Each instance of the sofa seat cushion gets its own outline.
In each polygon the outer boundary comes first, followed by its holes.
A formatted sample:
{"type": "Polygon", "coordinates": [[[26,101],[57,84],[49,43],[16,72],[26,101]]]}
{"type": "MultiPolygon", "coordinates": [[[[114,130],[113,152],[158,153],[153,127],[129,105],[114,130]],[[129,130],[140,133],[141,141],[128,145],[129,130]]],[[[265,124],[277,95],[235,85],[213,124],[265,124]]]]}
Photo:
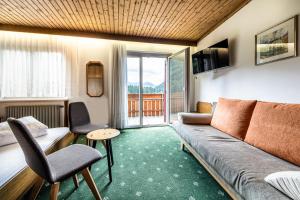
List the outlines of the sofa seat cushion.
{"type": "Polygon", "coordinates": [[[244,140],[251,118],[254,108],[256,104],[256,100],[239,100],[231,99],[219,98],[216,108],[214,112],[211,124],[211,126],[220,130],[234,137],[239,139],[244,140]]]}
{"type": "MultiPolygon", "coordinates": [[[[20,172],[27,166],[24,155],[18,143],[14,143],[16,144],[12,144],[0,147],[0,187],[1,187],[12,178],[20,172]]],[[[67,128],[50,128],[52,129],[47,129],[47,134],[43,136],[36,138],[37,141],[43,150],[45,151],[69,133],[69,129],[67,128]]]]}
{"type": "Polygon", "coordinates": [[[265,200],[270,199],[278,200],[281,199],[289,199],[288,197],[264,181],[264,178],[268,175],[275,172],[287,170],[291,171],[300,170],[300,168],[290,163],[280,159],[265,152],[218,130],[210,126],[200,125],[186,125],[178,122],[174,122],[173,126],[180,136],[195,149],[200,156],[229,184],[245,199],[265,200]]]}
{"type": "Polygon", "coordinates": [[[254,110],[253,114],[245,140],[248,143],[276,156],[286,160],[300,166],[300,104],[286,104],[263,102],[258,102],[254,110]]]}

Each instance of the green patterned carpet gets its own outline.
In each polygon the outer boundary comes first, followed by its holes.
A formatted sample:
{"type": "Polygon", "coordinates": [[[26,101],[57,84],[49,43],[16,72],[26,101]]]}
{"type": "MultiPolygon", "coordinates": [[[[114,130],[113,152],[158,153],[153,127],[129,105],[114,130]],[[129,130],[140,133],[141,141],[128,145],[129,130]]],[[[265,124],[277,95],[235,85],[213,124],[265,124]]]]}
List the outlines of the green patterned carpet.
{"type": "MultiPolygon", "coordinates": [[[[175,200],[200,200],[209,199],[213,200],[224,199],[230,199],[226,193],[195,159],[190,154],[180,150],[180,141],[174,130],[170,127],[155,127],[151,128],[129,129],[123,130],[121,135],[112,141],[115,164],[112,168],[113,178],[113,182],[108,185],[108,173],[106,159],[101,160],[92,166],[92,174],[100,191],[103,200],[158,200],[162,199],[175,200]]],[[[61,184],[59,195],[59,199],[94,199],[92,194],[87,185],[80,175],[79,177],[80,183],[80,187],[75,191],[72,179],[68,179],[61,184]]],[[[45,184],[40,193],[38,199],[42,200],[49,199],[49,184],[45,184]]],[[[97,146],[104,156],[105,152],[102,144],[98,143],[97,146]]],[[[85,143],[82,137],[81,142],[85,143]]]]}

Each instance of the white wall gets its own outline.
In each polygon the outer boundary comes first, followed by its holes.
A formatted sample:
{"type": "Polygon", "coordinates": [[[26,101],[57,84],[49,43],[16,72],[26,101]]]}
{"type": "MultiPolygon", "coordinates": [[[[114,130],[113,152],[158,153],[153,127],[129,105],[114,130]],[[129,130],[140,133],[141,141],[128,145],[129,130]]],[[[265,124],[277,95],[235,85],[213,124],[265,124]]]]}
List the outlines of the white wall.
{"type": "Polygon", "coordinates": [[[100,40],[81,38],[76,38],[78,47],[77,58],[77,66],[72,66],[75,70],[73,68],[72,81],[72,91],[70,99],[70,102],[79,101],[83,101],[87,105],[90,115],[92,122],[97,123],[108,123],[108,71],[110,64],[109,58],[110,54],[111,41],[107,40],[100,40]],[[86,64],[90,61],[100,61],[104,66],[104,93],[102,97],[89,97],[86,92],[86,64]]]}
{"type": "MultiPolygon", "coordinates": [[[[78,51],[77,55],[78,59],[78,65],[76,68],[75,72],[73,72],[72,87],[72,92],[70,102],[77,101],[84,101],[88,108],[89,112],[91,116],[91,120],[95,123],[109,123],[109,115],[108,104],[109,98],[108,94],[109,88],[108,89],[109,82],[108,77],[111,64],[111,47],[114,41],[108,40],[95,39],[81,38],[71,38],[76,42],[78,47],[78,51]],[[104,95],[101,97],[89,97],[86,93],[86,63],[93,60],[94,61],[101,61],[104,66],[104,87],[104,95]]],[[[136,51],[154,52],[167,53],[174,53],[183,49],[187,47],[183,46],[172,45],[154,44],[147,43],[129,42],[120,42],[126,45],[127,50],[136,51]]]]}
{"type": "MultiPolygon", "coordinates": [[[[197,49],[200,50],[226,38],[229,38],[231,66],[230,68],[220,69],[216,72],[208,72],[195,76],[195,103],[200,100],[209,102],[216,101],[220,97],[247,99],[255,99],[269,101],[295,103],[300,103],[300,57],[297,57],[271,63],[258,66],[254,65],[255,49],[255,34],[259,33],[297,14],[300,14],[300,0],[253,0],[223,24],[198,43],[197,49]]],[[[300,40],[298,40],[298,47],[300,44],[300,40]]]]}

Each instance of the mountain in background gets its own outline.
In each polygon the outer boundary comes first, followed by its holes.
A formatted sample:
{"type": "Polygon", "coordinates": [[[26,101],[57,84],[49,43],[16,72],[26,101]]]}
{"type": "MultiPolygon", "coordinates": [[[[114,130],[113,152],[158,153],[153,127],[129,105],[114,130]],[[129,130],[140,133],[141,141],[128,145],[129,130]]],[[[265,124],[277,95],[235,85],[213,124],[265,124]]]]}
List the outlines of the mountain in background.
{"type": "Polygon", "coordinates": [[[155,87],[155,84],[154,84],[150,82],[144,82],[143,85],[145,87],[155,87]]]}
{"type": "MultiPolygon", "coordinates": [[[[143,92],[146,94],[159,94],[164,93],[164,82],[158,85],[154,85],[154,84],[149,82],[145,82],[143,85],[143,92]]],[[[139,83],[131,82],[129,82],[128,85],[128,93],[132,94],[136,94],[139,93],[139,83]]]]}
{"type": "Polygon", "coordinates": [[[164,89],[164,82],[160,84],[155,87],[155,90],[160,91],[162,91],[163,93],[164,89]]]}
{"type": "MultiPolygon", "coordinates": [[[[150,82],[146,82],[142,84],[144,85],[142,86],[147,87],[155,87],[156,85],[150,82]]],[[[139,82],[128,82],[128,85],[135,86],[139,86],[139,82]]]]}
{"type": "Polygon", "coordinates": [[[128,82],[128,86],[139,86],[139,82],[128,82]]]}

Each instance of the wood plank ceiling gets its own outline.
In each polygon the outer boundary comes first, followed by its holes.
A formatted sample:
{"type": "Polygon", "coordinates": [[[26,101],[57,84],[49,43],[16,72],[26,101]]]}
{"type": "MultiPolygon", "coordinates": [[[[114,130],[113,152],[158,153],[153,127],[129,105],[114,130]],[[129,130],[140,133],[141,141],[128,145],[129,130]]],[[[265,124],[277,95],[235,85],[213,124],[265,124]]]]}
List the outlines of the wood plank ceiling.
{"type": "Polygon", "coordinates": [[[130,40],[191,45],[195,45],[198,40],[202,38],[222,23],[229,17],[249,2],[251,0],[0,0],[0,29],[7,30],[60,34],[97,37],[111,39],[130,40]]]}

